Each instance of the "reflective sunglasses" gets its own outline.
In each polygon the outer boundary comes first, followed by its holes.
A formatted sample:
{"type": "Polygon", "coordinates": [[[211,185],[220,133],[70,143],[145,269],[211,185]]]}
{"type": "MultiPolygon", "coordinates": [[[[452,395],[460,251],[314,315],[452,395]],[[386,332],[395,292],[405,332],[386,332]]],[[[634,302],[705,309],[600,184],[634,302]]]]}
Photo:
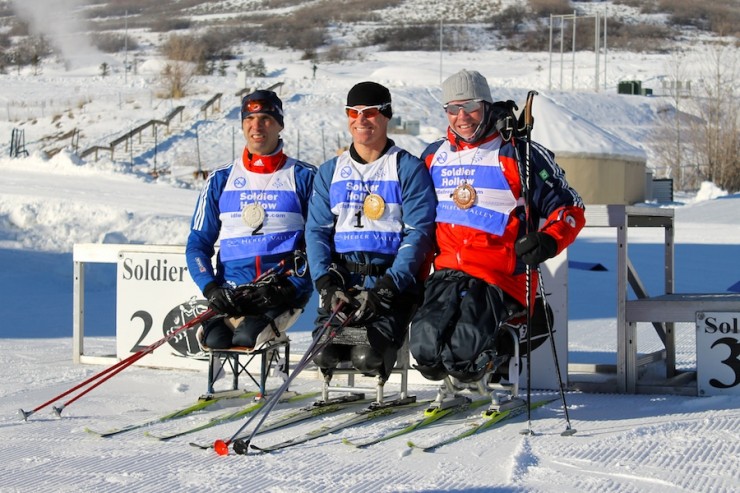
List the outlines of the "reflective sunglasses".
{"type": "Polygon", "coordinates": [[[381,105],[377,105],[367,106],[363,108],[358,108],[350,106],[345,106],[346,113],[349,117],[354,119],[358,118],[363,115],[367,118],[372,118],[378,116],[382,110],[390,106],[390,103],[385,103],[381,105]]]}
{"type": "Polygon", "coordinates": [[[247,113],[264,112],[268,112],[275,111],[274,105],[270,102],[266,100],[249,100],[244,103],[243,111],[247,113]]]}
{"type": "Polygon", "coordinates": [[[471,113],[479,110],[483,108],[482,100],[476,99],[477,100],[472,100],[461,103],[448,103],[443,106],[447,113],[453,115],[457,115],[461,109],[466,113],[470,114],[471,113]]]}

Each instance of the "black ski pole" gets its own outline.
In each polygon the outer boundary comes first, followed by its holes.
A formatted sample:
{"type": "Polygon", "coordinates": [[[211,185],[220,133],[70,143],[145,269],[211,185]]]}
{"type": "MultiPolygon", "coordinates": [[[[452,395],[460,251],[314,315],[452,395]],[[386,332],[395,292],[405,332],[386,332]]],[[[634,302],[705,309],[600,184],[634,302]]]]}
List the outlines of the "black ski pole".
{"type": "Polygon", "coordinates": [[[542,298],[543,308],[545,315],[547,327],[551,345],[551,349],[556,370],[557,379],[558,379],[559,392],[563,408],[566,422],[566,429],[560,434],[563,436],[571,436],[578,431],[571,427],[568,408],[566,400],[560,368],[556,345],[554,339],[553,320],[551,320],[548,312],[542,273],[538,266],[537,273],[538,271],[540,297],[542,298]]]}
{"type": "MultiPolygon", "coordinates": [[[[338,326],[332,329],[324,341],[316,345],[303,366],[299,368],[297,366],[291,375],[292,378],[303,370],[313,359],[318,353],[328,346],[331,342],[338,334],[341,329],[349,325],[354,318],[354,311],[338,326]]],[[[251,441],[257,433],[278,400],[276,398],[270,405],[268,410],[266,405],[262,416],[248,437],[241,439],[235,440],[233,446],[234,450],[237,454],[244,455],[248,453],[251,441]]]]}
{"type": "Polygon", "coordinates": [[[255,413],[227,440],[216,440],[213,447],[217,454],[224,456],[229,454],[229,447],[232,443],[236,453],[244,455],[248,452],[250,443],[267,416],[277,403],[282,395],[288,388],[297,375],[310,363],[315,355],[327,345],[337,335],[338,331],[349,323],[354,318],[350,314],[340,326],[332,330],[324,342],[318,343],[329,329],[332,322],[345,306],[345,302],[340,302],[316,335],[301,359],[284,383],[268,399],[264,406],[255,413]],[[258,415],[262,415],[260,420],[248,438],[236,440],[238,436],[255,420],[258,415]]]}
{"type": "MultiPolygon", "coordinates": [[[[531,193],[533,181],[533,176],[531,172],[531,132],[533,127],[532,106],[534,96],[539,93],[533,90],[528,92],[527,98],[524,108],[524,121],[526,134],[525,149],[525,234],[532,232],[534,228],[531,215],[531,193]]],[[[531,427],[531,327],[532,319],[531,314],[532,304],[531,300],[532,290],[532,268],[527,264],[525,268],[526,315],[527,331],[526,342],[527,364],[527,429],[522,431],[522,434],[534,434],[531,427]]]]}

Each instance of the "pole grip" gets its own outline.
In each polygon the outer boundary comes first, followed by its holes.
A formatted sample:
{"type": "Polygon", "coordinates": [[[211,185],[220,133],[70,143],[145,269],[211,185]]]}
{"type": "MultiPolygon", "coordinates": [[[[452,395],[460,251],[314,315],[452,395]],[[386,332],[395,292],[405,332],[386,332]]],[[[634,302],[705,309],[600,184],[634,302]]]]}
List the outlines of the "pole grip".
{"type": "Polygon", "coordinates": [[[530,129],[533,127],[532,105],[534,96],[538,94],[538,92],[534,90],[528,91],[528,93],[524,109],[524,122],[526,127],[530,129]]]}

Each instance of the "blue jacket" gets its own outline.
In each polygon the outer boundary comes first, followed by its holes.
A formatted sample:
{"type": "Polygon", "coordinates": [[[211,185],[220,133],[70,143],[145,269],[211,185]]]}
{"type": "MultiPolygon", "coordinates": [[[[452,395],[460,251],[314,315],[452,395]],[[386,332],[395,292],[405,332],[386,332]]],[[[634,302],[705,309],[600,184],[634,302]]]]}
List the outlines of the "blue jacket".
{"type": "MultiPolygon", "coordinates": [[[[388,267],[384,274],[391,276],[400,292],[420,289],[421,283],[420,275],[426,275],[419,270],[426,265],[425,261],[432,252],[436,201],[434,187],[425,165],[421,160],[407,152],[394,146],[388,152],[397,152],[397,169],[401,190],[401,205],[403,217],[402,238],[397,253],[391,254],[363,251],[342,253],[342,260],[363,264],[376,264],[388,267]]],[[[321,165],[315,179],[306,228],[307,254],[311,276],[315,280],[328,273],[330,266],[337,256],[333,241],[337,216],[332,212],[330,202],[330,188],[339,156],[321,165]]],[[[355,275],[351,281],[356,284],[361,283],[363,288],[372,288],[377,277],[355,275]]]]}
{"type": "MultiPolygon", "coordinates": [[[[221,256],[217,256],[215,272],[212,265],[212,261],[221,228],[221,221],[219,217],[219,199],[234,165],[243,165],[240,157],[233,162],[215,170],[209,175],[196,204],[196,211],[191,222],[191,229],[186,246],[186,259],[191,276],[201,291],[211,282],[215,282],[219,285],[230,283],[233,287],[251,282],[262,273],[276,265],[285,257],[292,261],[293,252],[285,254],[258,256],[221,262],[221,256]]],[[[299,161],[295,161],[294,169],[297,192],[304,218],[306,218],[310,195],[316,170],[315,166],[299,161]]],[[[305,277],[289,276],[290,281],[296,286],[296,298],[311,295],[312,285],[310,278],[307,274],[305,277]]],[[[304,238],[300,238],[302,249],[304,238]]]]}

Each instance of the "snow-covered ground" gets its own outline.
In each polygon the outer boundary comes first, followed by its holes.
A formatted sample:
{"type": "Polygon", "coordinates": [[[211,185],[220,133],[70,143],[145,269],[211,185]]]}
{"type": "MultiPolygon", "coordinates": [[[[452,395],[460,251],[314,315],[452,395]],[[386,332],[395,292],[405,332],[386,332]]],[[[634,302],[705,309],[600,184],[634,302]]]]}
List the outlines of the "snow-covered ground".
{"type": "MultiPolygon", "coordinates": [[[[103,242],[107,236],[139,242],[183,241],[196,193],[109,170],[76,164],[63,154],[47,161],[34,158],[0,161],[5,178],[0,183],[0,265],[5,302],[3,309],[0,397],[0,491],[143,491],[257,491],[312,492],[335,491],[554,491],[681,491],[728,492],[738,490],[740,431],[739,397],[700,397],[567,393],[570,419],[577,433],[570,437],[559,436],[566,426],[558,400],[532,413],[535,436],[520,436],[524,421],[517,421],[429,453],[409,450],[401,437],[359,451],[341,443],[341,438],[362,440],[407,422],[411,413],[354,428],[274,454],[224,457],[188,446],[190,440],[206,441],[230,437],[242,423],[236,422],[166,442],[155,441],[139,430],[104,440],[86,433],[83,428],[105,429],[154,417],[194,402],[205,390],[206,375],[202,372],[131,367],[65,409],[61,420],[44,408],[23,423],[17,409],[29,410],[106,367],[72,364],[71,317],[72,263],[70,248],[74,242],[103,242]]],[[[732,259],[740,255],[738,196],[724,196],[713,187],[676,205],[677,291],[723,291],[739,279],[732,259]]],[[[570,358],[575,361],[585,354],[614,354],[616,327],[613,312],[614,280],[613,240],[598,229],[586,229],[571,251],[571,259],[603,263],[610,272],[570,271],[570,358]]],[[[85,354],[111,354],[115,349],[111,311],[115,309],[110,271],[88,274],[88,287],[100,302],[89,312],[85,354]]],[[[254,443],[263,445],[291,437],[333,420],[328,418],[259,436],[254,443]]],[[[679,326],[679,365],[687,369],[696,365],[690,326],[679,326]]],[[[422,445],[465,426],[460,420],[409,435],[422,445]]],[[[147,429],[156,432],[194,426],[223,411],[206,412],[147,429]]],[[[292,335],[296,354],[308,345],[311,315],[304,315],[292,335]]],[[[294,391],[318,391],[319,382],[311,371],[297,379],[294,391]]],[[[419,399],[433,398],[434,387],[413,384],[412,389],[419,399]]],[[[650,238],[637,239],[637,247],[658,248],[650,238]]],[[[302,404],[280,405],[274,415],[302,404]]],[[[660,271],[645,280],[649,285],[660,280],[660,271]]],[[[633,260],[640,266],[651,263],[640,256],[633,260]]]]}
{"type": "MultiPolygon", "coordinates": [[[[31,409],[106,367],[72,364],[72,247],[77,243],[184,244],[198,189],[191,176],[199,160],[206,170],[228,161],[240,148],[236,75],[198,78],[192,95],[182,102],[162,101],[153,96],[158,65],[154,59],[141,64],[138,75],[98,77],[98,62],[74,71],[46,64],[40,77],[28,73],[0,75],[5,115],[0,114],[0,132],[9,137],[11,128],[24,128],[30,158],[7,159],[7,141],[0,145],[0,282],[4,299],[0,314],[0,367],[0,492],[167,492],[171,491],[372,492],[481,492],[498,491],[731,492],[740,490],[740,396],[703,397],[566,393],[575,436],[563,437],[564,415],[558,400],[532,413],[535,436],[521,436],[522,419],[429,453],[409,450],[402,438],[359,450],[340,443],[342,438],[363,440],[408,421],[410,413],[351,429],[273,454],[223,457],[188,446],[188,442],[228,438],[240,425],[239,421],[166,442],[155,441],[139,430],[104,440],[84,432],[84,427],[102,429],[155,417],[195,401],[205,391],[206,375],[202,372],[131,367],[66,409],[59,420],[46,408],[22,422],[17,409],[31,409]],[[80,161],[66,150],[47,161],[39,155],[43,137],[79,127],[81,148],[106,143],[149,118],[161,118],[176,104],[187,105],[186,121],[160,140],[156,154],[146,145],[113,163],[108,156],[80,161]],[[205,120],[197,109],[216,92],[224,92],[221,112],[205,120]],[[147,173],[155,164],[172,172],[154,180],[147,173]]],[[[362,60],[320,65],[314,80],[310,62],[300,60],[300,53],[261,50],[271,77],[246,82],[256,88],[280,82],[286,109],[285,141],[289,152],[318,165],[348,140],[342,108],[347,90],[361,80],[376,80],[391,88],[396,116],[419,122],[420,135],[394,134],[396,142],[416,153],[444,131],[445,119],[439,104],[439,79],[464,67],[487,75],[495,97],[523,102],[528,89],[536,89],[553,104],[535,101],[536,129],[547,130],[548,109],[558,103],[613,136],[651,154],[645,138],[664,100],[615,94],[618,80],[637,79],[656,84],[670,69],[670,56],[610,52],[605,88],[594,94],[592,55],[576,70],[576,91],[560,90],[557,68],[553,88],[548,90],[548,54],[487,51],[437,54],[431,53],[368,53],[362,60]]],[[[736,259],[740,256],[740,195],[728,196],[709,183],[698,193],[678,195],[676,204],[676,292],[725,292],[740,280],[736,259]]],[[[616,334],[614,232],[587,227],[569,251],[570,259],[604,264],[606,272],[571,270],[569,284],[569,360],[579,362],[598,355],[609,363],[615,362],[616,334]]],[[[115,351],[115,288],[111,269],[101,265],[89,271],[85,354],[109,354],[115,351]]],[[[662,236],[643,231],[630,237],[630,255],[650,292],[659,292],[664,273],[652,255],[662,249],[662,236]]],[[[692,324],[678,324],[678,367],[694,370],[696,363],[692,324]]],[[[422,445],[465,426],[459,419],[408,435],[422,445]]],[[[290,332],[295,355],[308,346],[312,315],[307,312],[290,332]]],[[[303,433],[332,417],[259,436],[254,443],[264,445],[303,433]]],[[[206,412],[148,429],[157,432],[203,422],[224,410],[206,412]]],[[[545,132],[541,136],[552,148],[567,149],[572,136],[545,132]]],[[[320,383],[308,372],[296,380],[295,391],[317,391],[320,383]]],[[[413,384],[411,388],[420,400],[433,397],[435,387],[413,384]]],[[[686,48],[686,59],[701,60],[707,52],[699,45],[686,48]]],[[[639,328],[649,347],[653,343],[650,326],[639,328]]],[[[276,407],[275,415],[302,403],[276,407]]]]}

